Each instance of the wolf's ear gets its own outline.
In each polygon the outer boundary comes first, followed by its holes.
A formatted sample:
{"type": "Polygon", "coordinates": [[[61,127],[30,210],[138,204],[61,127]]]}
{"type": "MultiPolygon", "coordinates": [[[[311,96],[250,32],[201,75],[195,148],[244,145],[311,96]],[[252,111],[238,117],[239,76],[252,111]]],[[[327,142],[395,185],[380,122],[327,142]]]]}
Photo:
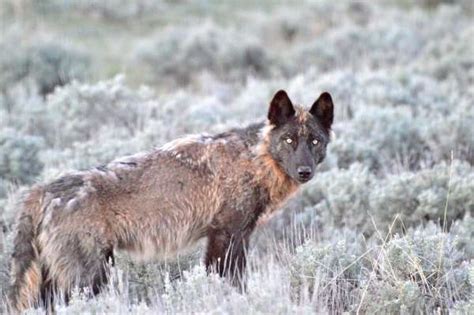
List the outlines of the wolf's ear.
{"type": "Polygon", "coordinates": [[[333,122],[333,103],[331,95],[327,92],[323,92],[316,101],[315,101],[310,110],[310,113],[316,117],[321,123],[326,130],[330,130],[331,126],[333,122]]]}
{"type": "Polygon", "coordinates": [[[295,112],[293,105],[287,94],[284,90],[279,90],[274,96],[271,102],[268,114],[268,118],[271,124],[275,125],[279,125],[283,124],[289,120],[290,118],[294,116],[295,112]]]}

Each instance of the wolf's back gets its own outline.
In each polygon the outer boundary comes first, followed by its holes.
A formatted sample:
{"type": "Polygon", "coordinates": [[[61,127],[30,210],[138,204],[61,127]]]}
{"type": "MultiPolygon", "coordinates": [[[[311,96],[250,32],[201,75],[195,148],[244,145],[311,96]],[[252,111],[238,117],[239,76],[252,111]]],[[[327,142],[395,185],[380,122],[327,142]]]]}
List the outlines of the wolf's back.
{"type": "Polygon", "coordinates": [[[39,249],[37,243],[37,228],[42,216],[42,207],[43,193],[40,188],[34,188],[28,192],[20,204],[21,208],[14,243],[14,251],[12,255],[11,273],[12,277],[9,298],[9,303],[12,311],[21,311],[35,305],[39,302],[41,291],[41,286],[43,281],[41,267],[39,259],[39,249]]]}

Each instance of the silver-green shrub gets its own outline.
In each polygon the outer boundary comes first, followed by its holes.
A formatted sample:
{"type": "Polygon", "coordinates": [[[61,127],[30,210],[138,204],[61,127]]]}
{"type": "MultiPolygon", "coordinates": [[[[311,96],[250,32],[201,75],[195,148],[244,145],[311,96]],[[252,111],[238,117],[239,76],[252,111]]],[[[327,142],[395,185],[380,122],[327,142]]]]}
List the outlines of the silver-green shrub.
{"type": "Polygon", "coordinates": [[[360,309],[370,313],[384,312],[392,314],[401,313],[430,313],[435,311],[446,311],[454,306],[455,302],[468,300],[472,289],[469,279],[469,263],[466,259],[463,252],[457,249],[457,241],[455,237],[442,231],[440,227],[430,224],[425,229],[419,228],[411,230],[404,236],[397,236],[382,245],[381,249],[376,251],[372,261],[372,271],[367,282],[362,287],[366,295],[360,309]]]}
{"type": "Polygon", "coordinates": [[[114,128],[117,137],[130,137],[143,129],[145,117],[151,114],[151,105],[156,102],[151,91],[144,89],[134,92],[124,85],[123,78],[117,76],[114,80],[102,81],[94,85],[82,84],[75,82],[58,90],[49,97],[45,105],[45,115],[38,119],[40,124],[42,119],[47,121],[48,129],[45,138],[52,147],[66,147],[77,142],[83,142],[95,139],[99,133],[104,132],[108,128],[114,128]],[[58,130],[63,131],[58,134],[58,130]]]}
{"type": "MultiPolygon", "coordinates": [[[[57,42],[49,41],[44,42],[40,41],[30,46],[26,46],[8,41],[0,44],[0,49],[3,51],[0,58],[0,68],[2,71],[2,79],[0,79],[0,87],[3,97],[14,97],[9,90],[19,83],[30,86],[43,96],[52,93],[57,86],[62,86],[70,82],[75,79],[78,80],[86,79],[89,75],[90,60],[86,54],[73,48],[57,42]]],[[[10,41],[19,40],[13,37],[10,41]]]]}
{"type": "Polygon", "coordinates": [[[214,23],[208,22],[200,25],[167,28],[144,42],[136,49],[134,61],[145,65],[148,73],[152,79],[164,84],[168,83],[187,84],[197,75],[203,72],[208,72],[222,79],[245,79],[249,74],[262,75],[269,74],[270,54],[254,36],[243,36],[237,31],[230,29],[224,29],[217,27],[214,23]]]}
{"type": "Polygon", "coordinates": [[[435,166],[431,169],[427,169],[414,173],[406,172],[388,177],[372,188],[370,195],[370,208],[380,228],[385,229],[398,217],[397,226],[405,227],[418,225],[428,220],[437,222],[448,227],[457,219],[461,219],[465,216],[473,216],[474,212],[474,173],[471,165],[465,162],[454,161],[450,164],[443,163],[435,166]]]}
{"type": "Polygon", "coordinates": [[[41,172],[43,167],[43,164],[39,158],[39,152],[44,146],[44,142],[42,138],[20,134],[12,129],[6,128],[2,128],[0,132],[0,179],[8,181],[15,182],[22,184],[31,184],[41,172]]]}
{"type": "Polygon", "coordinates": [[[317,174],[315,181],[303,190],[303,196],[311,206],[305,210],[314,212],[321,216],[321,220],[327,224],[332,227],[343,227],[354,228],[367,233],[372,231],[372,224],[368,215],[370,208],[369,204],[371,191],[376,182],[375,176],[370,172],[368,168],[360,164],[352,164],[349,169],[343,170],[339,170],[333,169],[327,172],[317,174]]]}
{"type": "Polygon", "coordinates": [[[305,205],[304,212],[306,216],[299,215],[300,223],[306,226],[311,225],[312,221],[306,222],[316,215],[324,224],[324,228],[329,230],[334,227],[346,227],[357,230],[369,236],[378,230],[395,232],[432,221],[448,228],[457,220],[474,215],[474,201],[472,197],[474,193],[474,173],[471,165],[462,161],[455,160],[450,164],[442,163],[428,169],[424,169],[417,172],[403,172],[399,174],[389,175],[384,178],[375,176],[368,167],[358,164],[353,164],[347,169],[333,169],[317,174],[316,179],[304,189],[301,196],[305,205]]]}
{"type": "Polygon", "coordinates": [[[361,278],[364,274],[363,270],[366,268],[361,257],[364,257],[364,246],[360,241],[360,236],[350,232],[345,233],[341,230],[343,234],[329,242],[322,243],[309,240],[305,243],[296,248],[296,252],[292,257],[290,262],[291,282],[294,290],[295,298],[303,301],[307,299],[314,305],[315,309],[339,312],[350,311],[355,303],[360,299],[358,288],[360,284],[361,278]]]}

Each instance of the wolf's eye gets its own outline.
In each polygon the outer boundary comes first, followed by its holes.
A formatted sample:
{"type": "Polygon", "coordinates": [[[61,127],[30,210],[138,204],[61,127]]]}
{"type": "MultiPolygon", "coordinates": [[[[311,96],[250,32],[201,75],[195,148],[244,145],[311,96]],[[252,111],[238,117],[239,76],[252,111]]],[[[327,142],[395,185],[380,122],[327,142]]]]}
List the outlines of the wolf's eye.
{"type": "Polygon", "coordinates": [[[314,139],[313,141],[312,139],[312,144],[315,145],[316,145],[320,142],[316,139],[314,139]]]}
{"type": "Polygon", "coordinates": [[[286,143],[290,144],[294,141],[290,138],[286,138],[285,141],[286,143]]]}

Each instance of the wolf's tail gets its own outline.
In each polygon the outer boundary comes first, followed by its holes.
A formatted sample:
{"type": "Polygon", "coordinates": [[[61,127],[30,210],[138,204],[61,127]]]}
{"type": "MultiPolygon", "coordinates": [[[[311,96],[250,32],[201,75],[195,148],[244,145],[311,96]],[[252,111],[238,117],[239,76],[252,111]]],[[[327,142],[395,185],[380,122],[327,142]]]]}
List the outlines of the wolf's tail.
{"type": "Polygon", "coordinates": [[[37,242],[37,228],[42,212],[42,194],[40,190],[33,190],[28,195],[22,204],[22,208],[17,227],[17,233],[14,240],[14,251],[12,256],[11,273],[12,278],[8,301],[12,312],[20,312],[30,307],[38,305],[40,299],[41,289],[43,281],[41,266],[39,259],[39,250],[37,242]]]}

